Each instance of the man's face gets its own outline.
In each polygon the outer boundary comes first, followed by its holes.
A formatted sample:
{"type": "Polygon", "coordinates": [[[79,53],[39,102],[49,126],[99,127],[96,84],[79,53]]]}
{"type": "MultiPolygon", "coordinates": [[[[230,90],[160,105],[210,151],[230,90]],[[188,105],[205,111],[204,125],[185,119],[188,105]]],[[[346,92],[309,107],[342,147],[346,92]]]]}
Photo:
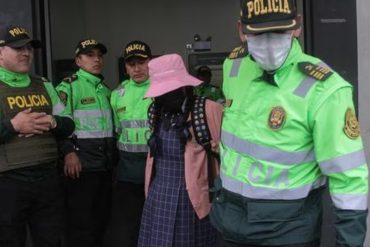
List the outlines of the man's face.
{"type": "Polygon", "coordinates": [[[125,62],[125,64],[126,70],[128,74],[133,81],[137,83],[141,83],[147,80],[149,76],[149,71],[148,67],[149,59],[147,58],[133,57],[129,59],[125,62]]]}
{"type": "Polygon", "coordinates": [[[78,67],[92,74],[97,75],[101,74],[103,67],[103,55],[99,49],[92,49],[92,50],[86,53],[80,54],[75,58],[75,61],[78,67]]]}
{"type": "Polygon", "coordinates": [[[28,44],[24,46],[19,48],[13,48],[6,46],[0,47],[0,66],[10,71],[12,71],[18,73],[28,73],[31,67],[32,62],[33,58],[33,50],[32,45],[28,44]]]}

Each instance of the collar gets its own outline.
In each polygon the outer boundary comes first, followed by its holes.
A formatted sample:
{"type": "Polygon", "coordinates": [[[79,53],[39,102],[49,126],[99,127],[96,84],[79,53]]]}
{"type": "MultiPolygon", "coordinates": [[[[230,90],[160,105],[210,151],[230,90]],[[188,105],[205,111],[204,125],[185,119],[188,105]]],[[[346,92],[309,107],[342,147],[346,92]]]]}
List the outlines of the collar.
{"type": "Polygon", "coordinates": [[[133,79],[130,78],[129,81],[129,83],[137,87],[143,87],[149,85],[150,81],[149,83],[149,78],[146,80],[140,83],[136,83],[133,79]]]}
{"type": "Polygon", "coordinates": [[[288,70],[294,65],[299,57],[303,52],[300,45],[298,40],[295,37],[292,42],[292,46],[287,58],[282,66],[278,69],[272,73],[269,73],[263,70],[258,66],[260,73],[258,73],[258,76],[254,79],[257,81],[264,81],[272,85],[277,87],[281,86],[284,82],[280,79],[286,72],[288,70]]]}
{"type": "Polygon", "coordinates": [[[19,73],[13,72],[4,68],[0,66],[0,81],[2,81],[8,85],[12,87],[26,87],[30,84],[31,80],[28,74],[26,73],[19,73]]]}
{"type": "Polygon", "coordinates": [[[103,80],[103,76],[99,75],[95,75],[88,72],[82,69],[79,69],[76,73],[78,76],[78,78],[83,78],[87,81],[93,84],[94,85],[96,85],[102,82],[103,80]]]}

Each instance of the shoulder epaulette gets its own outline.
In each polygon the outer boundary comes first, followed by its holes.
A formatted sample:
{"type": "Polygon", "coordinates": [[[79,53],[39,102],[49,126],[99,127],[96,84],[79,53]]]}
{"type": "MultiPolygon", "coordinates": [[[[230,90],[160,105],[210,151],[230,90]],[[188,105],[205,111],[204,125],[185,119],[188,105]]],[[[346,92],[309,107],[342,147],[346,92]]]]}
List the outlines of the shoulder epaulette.
{"type": "Polygon", "coordinates": [[[74,74],[68,77],[66,77],[62,80],[65,82],[71,83],[79,78],[78,77],[76,74],[74,74]]]}
{"type": "Polygon", "coordinates": [[[299,70],[305,74],[314,78],[317,80],[324,81],[330,77],[333,73],[331,70],[325,67],[308,62],[299,62],[298,65],[299,70]]]}
{"type": "Polygon", "coordinates": [[[235,59],[244,57],[248,55],[248,50],[244,44],[242,45],[237,47],[233,49],[231,53],[229,54],[228,58],[231,59],[235,59]]]}
{"type": "Polygon", "coordinates": [[[49,82],[51,81],[46,78],[41,76],[35,75],[31,75],[30,77],[33,81],[44,82],[49,82]]]}

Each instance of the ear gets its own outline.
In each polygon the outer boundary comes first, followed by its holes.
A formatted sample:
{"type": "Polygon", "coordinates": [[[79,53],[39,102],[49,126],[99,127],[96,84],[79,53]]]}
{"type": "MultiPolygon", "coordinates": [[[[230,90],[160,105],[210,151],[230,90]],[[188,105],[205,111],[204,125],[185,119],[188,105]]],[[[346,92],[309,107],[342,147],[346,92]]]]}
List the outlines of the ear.
{"type": "Polygon", "coordinates": [[[242,24],[240,20],[238,20],[237,23],[237,28],[239,35],[240,38],[242,42],[246,42],[246,35],[243,33],[242,28],[242,24]]]}
{"type": "Polygon", "coordinates": [[[81,61],[80,55],[77,55],[75,58],[75,63],[79,68],[80,66],[80,59],[81,61]]]}
{"type": "Polygon", "coordinates": [[[3,51],[4,47],[0,47],[0,60],[2,60],[3,56],[3,51]]]}

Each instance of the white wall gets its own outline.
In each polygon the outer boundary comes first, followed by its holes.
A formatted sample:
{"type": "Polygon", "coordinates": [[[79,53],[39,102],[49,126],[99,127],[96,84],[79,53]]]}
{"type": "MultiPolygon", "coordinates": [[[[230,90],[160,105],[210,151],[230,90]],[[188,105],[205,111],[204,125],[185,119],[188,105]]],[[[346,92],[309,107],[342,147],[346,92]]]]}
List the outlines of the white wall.
{"type": "Polygon", "coordinates": [[[185,44],[191,42],[195,33],[203,37],[212,36],[212,51],[217,52],[231,51],[239,42],[235,24],[239,14],[239,1],[183,0],[158,0],[154,1],[144,0],[138,1],[120,0],[50,0],[50,14],[52,35],[53,59],[65,59],[73,57],[74,48],[79,40],[88,37],[96,38],[107,46],[109,52],[106,56],[104,74],[108,84],[114,87],[118,82],[118,59],[127,43],[135,39],[140,39],[146,42],[151,46],[153,54],[158,55],[166,53],[177,52],[184,56],[186,53],[185,44]]]}
{"type": "MultiPolygon", "coordinates": [[[[370,95],[369,97],[370,91],[370,17],[368,13],[370,12],[370,2],[368,1],[362,0],[357,2],[357,19],[358,27],[357,25],[358,33],[358,51],[359,93],[359,116],[361,127],[363,140],[364,140],[365,149],[368,165],[370,161],[370,95]]],[[[370,219],[368,216],[368,229],[366,242],[364,247],[370,247],[370,219]]]]}

